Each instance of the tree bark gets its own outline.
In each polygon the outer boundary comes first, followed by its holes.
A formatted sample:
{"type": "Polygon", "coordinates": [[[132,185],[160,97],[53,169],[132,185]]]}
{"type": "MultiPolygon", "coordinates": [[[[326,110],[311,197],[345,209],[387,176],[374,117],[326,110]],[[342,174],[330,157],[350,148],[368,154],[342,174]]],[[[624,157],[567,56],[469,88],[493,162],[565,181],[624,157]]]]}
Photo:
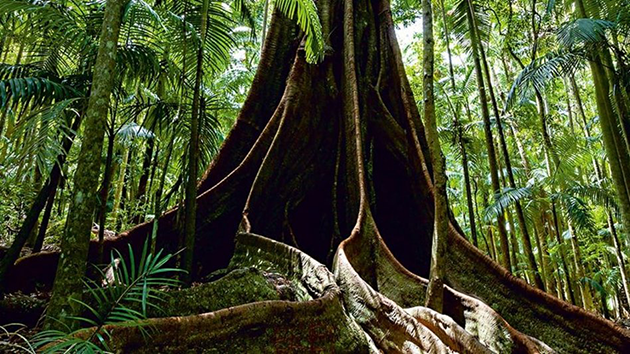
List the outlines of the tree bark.
{"type": "Polygon", "coordinates": [[[433,14],[431,0],[422,0],[423,16],[423,94],[424,120],[426,128],[425,132],[433,170],[435,209],[434,213],[435,223],[432,242],[430,274],[426,298],[426,306],[440,313],[443,311],[444,293],[444,278],[445,270],[444,266],[447,249],[449,218],[446,186],[447,182],[445,160],[441,150],[435,113],[434,88],[433,76],[434,66],[433,14]]]}
{"type": "MultiPolygon", "coordinates": [[[[322,0],[319,5],[329,46],[333,49],[319,65],[307,65],[294,24],[279,15],[274,16],[251,92],[235,126],[198,188],[197,230],[194,254],[201,276],[228,265],[231,254],[245,267],[256,265],[296,274],[315,296],[305,303],[264,301],[193,316],[148,320],[158,328],[157,334],[146,346],[146,351],[169,351],[171,343],[187,343],[179,352],[199,349],[190,338],[211,338],[197,345],[223,345],[217,351],[242,351],[243,337],[254,351],[265,343],[280,344],[275,333],[282,333],[287,350],[309,351],[308,343],[323,343],[320,351],[333,351],[342,326],[358,327],[373,351],[394,352],[530,352],[629,352],[630,333],[608,321],[552,297],[512,276],[462,237],[462,232],[454,220],[450,219],[445,281],[444,318],[422,306],[429,275],[435,205],[428,143],[403,66],[388,3],[380,0],[322,0]],[[305,253],[318,262],[326,262],[331,244],[335,248],[333,264],[326,265],[306,260],[305,253]],[[332,243],[335,223],[345,240],[332,243]],[[299,249],[282,244],[279,240],[294,240],[299,249]]],[[[12,287],[25,289],[33,282],[50,282],[42,273],[44,263],[59,260],[58,252],[27,257],[17,262],[12,287]]],[[[145,222],[105,242],[105,249],[141,248],[153,225],[145,222]]],[[[176,208],[159,217],[158,249],[177,250],[176,208]]],[[[124,348],[138,348],[137,329],[114,327],[113,340],[124,348]]],[[[364,352],[368,350],[349,348],[347,352],[364,352]]]]}
{"type": "Polygon", "coordinates": [[[86,115],[83,142],[74,179],[73,197],[61,245],[62,255],[58,268],[52,296],[48,311],[47,327],[59,328],[61,324],[51,319],[56,318],[60,321],[72,323],[68,317],[79,313],[78,303],[71,299],[81,299],[83,283],[82,278],[85,273],[93,214],[96,207],[100,159],[105,131],[105,118],[108,113],[110,95],[114,84],[116,51],[125,0],[107,0],[99,46],[95,65],[93,82],[86,115]]]}
{"type": "MultiPolygon", "coordinates": [[[[482,70],[480,56],[480,40],[474,18],[473,4],[471,0],[467,0],[467,17],[469,28],[473,58],[481,107],[481,111],[484,125],[484,131],[486,142],[492,187],[496,199],[501,191],[497,167],[497,163],[492,130],[491,126],[485,85],[482,70]]],[[[503,213],[499,213],[497,217],[499,239],[502,253],[501,263],[509,272],[511,269],[511,265],[507,232],[505,226],[505,218],[503,213]]]]}

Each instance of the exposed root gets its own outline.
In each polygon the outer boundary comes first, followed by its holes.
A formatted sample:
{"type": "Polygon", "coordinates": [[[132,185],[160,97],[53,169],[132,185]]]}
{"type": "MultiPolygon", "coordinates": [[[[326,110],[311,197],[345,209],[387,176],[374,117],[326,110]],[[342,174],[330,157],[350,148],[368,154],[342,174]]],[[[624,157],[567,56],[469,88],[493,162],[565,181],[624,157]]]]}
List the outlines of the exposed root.
{"type": "MultiPolygon", "coordinates": [[[[137,328],[112,327],[112,346],[124,352],[179,352],[192,350],[226,352],[293,352],[302,351],[347,352],[553,352],[630,352],[630,332],[529,286],[511,275],[468,243],[456,223],[451,222],[443,315],[423,308],[429,266],[433,217],[431,166],[424,158],[427,148],[419,115],[405,74],[387,0],[318,0],[327,41],[332,49],[320,65],[307,65],[297,47],[300,39],[292,22],[274,15],[254,84],[233,131],[199,185],[195,264],[196,280],[229,264],[229,269],[251,268],[274,274],[270,282],[260,283],[261,294],[238,293],[237,300],[199,306],[146,321],[156,330],[150,342],[145,342],[137,328]],[[299,250],[271,239],[299,245],[299,250]],[[282,296],[283,286],[292,290],[282,296]],[[209,313],[186,316],[196,311],[209,313]],[[217,306],[234,306],[218,310],[217,306]]],[[[51,286],[59,253],[45,252],[20,259],[9,276],[8,289],[28,291],[51,286]]],[[[104,242],[105,254],[112,249],[126,250],[128,244],[138,251],[153,228],[149,221],[104,242]]],[[[175,208],[158,218],[158,247],[172,253],[179,249],[175,208]]],[[[213,285],[205,285],[199,292],[214,298],[213,285]]],[[[90,259],[95,260],[97,244],[90,248],[90,259]]],[[[195,295],[184,291],[187,300],[195,295]]]]}
{"type": "MultiPolygon", "coordinates": [[[[110,348],[124,352],[145,352],[178,353],[190,351],[217,352],[321,352],[354,353],[369,352],[369,341],[354,320],[346,314],[342,301],[341,292],[332,275],[324,266],[295,248],[253,234],[240,234],[237,238],[237,247],[232,263],[233,267],[255,267],[262,270],[278,272],[299,283],[305,289],[300,302],[284,301],[263,301],[232,307],[209,313],[180,317],[155,318],[145,321],[146,328],[152,331],[151,339],[146,342],[140,329],[135,327],[109,326],[105,329],[112,334],[110,348]]],[[[87,336],[90,332],[89,328],[81,336],[87,336]]]]}

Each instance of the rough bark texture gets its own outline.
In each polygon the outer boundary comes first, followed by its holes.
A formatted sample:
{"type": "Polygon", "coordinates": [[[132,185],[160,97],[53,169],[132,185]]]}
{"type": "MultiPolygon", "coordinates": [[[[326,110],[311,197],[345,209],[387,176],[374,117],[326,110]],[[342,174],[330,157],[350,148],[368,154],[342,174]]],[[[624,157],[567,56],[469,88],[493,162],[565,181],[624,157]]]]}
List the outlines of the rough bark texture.
{"type": "MultiPolygon", "coordinates": [[[[236,352],[276,351],[371,352],[527,352],[630,352],[630,333],[612,323],[548,295],[519,280],[467,242],[453,220],[449,226],[445,282],[444,311],[442,315],[422,307],[428,280],[433,229],[433,196],[427,145],[416,104],[404,71],[387,1],[381,0],[322,0],[318,4],[330,51],[320,65],[306,65],[294,24],[276,14],[272,21],[251,92],[227,141],[199,184],[194,269],[201,277],[227,265],[233,253],[232,264],[282,274],[289,279],[298,279],[309,295],[292,301],[261,301],[193,316],[149,319],[158,330],[147,344],[135,328],[111,328],[114,346],[124,351],[169,352],[201,351],[236,352]],[[332,248],[333,262],[327,262],[332,248]]],[[[23,290],[52,281],[45,267],[57,261],[58,253],[44,253],[17,261],[10,288],[23,290]]],[[[105,249],[141,246],[153,227],[149,221],[104,242],[105,249]]],[[[176,251],[178,237],[172,209],[160,217],[157,247],[176,251]]],[[[92,244],[89,256],[95,257],[96,245],[92,244]]]]}
{"type": "MultiPolygon", "coordinates": [[[[127,3],[123,0],[108,0],[106,7],[97,57],[94,69],[94,77],[84,125],[84,136],[74,179],[75,183],[72,201],[62,241],[62,253],[48,314],[52,317],[61,318],[77,314],[79,304],[69,299],[74,298],[81,300],[82,278],[86,270],[86,256],[88,252],[92,220],[97,200],[98,179],[100,171],[100,159],[104,137],[106,119],[108,112],[109,100],[113,85],[116,53],[118,38],[124,5],[127,3]]],[[[50,321],[49,326],[58,326],[60,322],[50,321]]]]}

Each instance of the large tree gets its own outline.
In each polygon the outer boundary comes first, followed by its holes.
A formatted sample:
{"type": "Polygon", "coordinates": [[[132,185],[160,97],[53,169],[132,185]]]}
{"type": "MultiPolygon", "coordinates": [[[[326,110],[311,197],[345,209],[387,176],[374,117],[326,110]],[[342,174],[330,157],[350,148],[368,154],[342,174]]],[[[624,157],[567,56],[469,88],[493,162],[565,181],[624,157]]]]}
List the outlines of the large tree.
{"type": "MultiPolygon", "coordinates": [[[[462,352],[550,352],[629,352],[630,332],[529,286],[480,252],[465,239],[455,220],[449,224],[443,316],[423,307],[429,269],[434,219],[432,169],[421,119],[404,70],[387,0],[322,0],[318,3],[327,50],[321,64],[307,64],[301,35],[293,22],[276,13],[270,25],[256,77],[234,128],[198,186],[196,232],[192,279],[199,279],[217,269],[226,267],[237,245],[233,262],[260,267],[271,263],[293,275],[318,299],[302,302],[264,301],[193,317],[150,320],[159,329],[150,343],[143,344],[145,351],[179,351],[195,348],[270,350],[269,345],[289,350],[356,351],[374,349],[392,353],[418,349],[428,352],[443,352],[448,348],[462,352]]],[[[44,253],[19,260],[9,281],[10,288],[28,290],[35,282],[50,283],[53,274],[46,270],[59,259],[58,253],[44,253]]],[[[177,251],[179,231],[174,208],[159,217],[158,247],[177,251]]],[[[152,223],[144,223],[105,242],[105,252],[113,248],[140,247],[152,229],[152,223]]],[[[118,328],[112,337],[121,351],[137,349],[141,339],[138,329],[118,328]]],[[[97,255],[96,243],[90,249],[91,260],[97,255]]]]}

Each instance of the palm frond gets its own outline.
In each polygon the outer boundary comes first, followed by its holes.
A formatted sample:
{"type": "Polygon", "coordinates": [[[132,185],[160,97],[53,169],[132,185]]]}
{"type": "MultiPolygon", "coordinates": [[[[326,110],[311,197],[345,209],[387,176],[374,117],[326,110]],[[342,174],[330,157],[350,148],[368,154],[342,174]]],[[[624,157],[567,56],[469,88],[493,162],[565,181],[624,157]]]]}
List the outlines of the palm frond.
{"type": "Polygon", "coordinates": [[[92,317],[73,317],[73,319],[92,327],[90,335],[86,340],[76,336],[77,331],[72,332],[53,330],[43,331],[34,336],[34,342],[37,348],[46,347],[46,352],[70,351],[75,352],[102,352],[103,348],[108,349],[106,345],[110,334],[102,328],[106,325],[113,324],[124,326],[133,326],[146,333],[142,320],[146,318],[146,313],[149,303],[162,300],[164,293],[156,288],[178,286],[180,281],[165,277],[164,274],[182,272],[181,270],[166,266],[174,255],[165,253],[161,250],[155,254],[149,253],[149,238],[144,243],[141,255],[137,259],[132,247],[128,244],[128,256],[124,258],[118,250],[113,250],[107,273],[99,270],[101,274],[107,281],[107,286],[102,286],[93,281],[86,281],[85,285],[98,305],[94,307],[84,302],[73,300],[86,309],[92,317]],[[141,306],[139,310],[133,307],[137,304],[141,306]]]}
{"type": "Polygon", "coordinates": [[[39,34],[46,33],[48,38],[54,38],[54,43],[50,46],[69,48],[77,52],[81,52],[90,47],[93,43],[93,39],[86,30],[85,22],[81,20],[82,16],[75,11],[78,7],[64,7],[54,2],[33,0],[29,1],[11,0],[0,0],[0,15],[7,15],[24,14],[27,20],[21,24],[27,33],[39,34]]]}
{"type": "Polygon", "coordinates": [[[593,202],[602,205],[606,205],[612,207],[616,207],[615,197],[610,188],[610,186],[594,184],[588,185],[576,184],[566,189],[566,193],[576,196],[580,198],[589,199],[593,202]]]}
{"type": "Polygon", "coordinates": [[[605,20],[588,18],[580,18],[569,22],[562,26],[558,31],[558,39],[561,44],[569,50],[571,50],[579,45],[587,45],[602,44],[606,43],[606,34],[607,30],[615,28],[617,25],[613,22],[605,20]]]}
{"type": "Polygon", "coordinates": [[[50,79],[42,77],[20,77],[0,81],[0,110],[5,109],[10,101],[14,104],[20,103],[30,103],[36,106],[52,103],[54,101],[59,101],[82,96],[82,94],[70,86],[63,83],[54,81],[50,79]]]}
{"type": "Polygon", "coordinates": [[[563,207],[566,212],[569,221],[573,223],[578,231],[582,231],[594,234],[596,229],[595,222],[590,207],[581,199],[573,195],[563,192],[556,192],[549,197],[553,200],[557,200],[561,202],[563,207]]]}
{"type": "Polygon", "coordinates": [[[75,110],[75,104],[80,98],[74,98],[61,101],[33,112],[28,116],[20,120],[13,135],[14,137],[23,136],[26,131],[32,132],[24,142],[22,148],[12,151],[16,161],[26,161],[30,157],[34,157],[36,165],[42,175],[46,175],[53,163],[57,160],[57,156],[62,153],[62,141],[77,132],[71,132],[68,116],[78,114],[75,110]]]}
{"type": "Polygon", "coordinates": [[[487,207],[484,211],[484,220],[489,221],[497,216],[510,206],[519,201],[531,197],[534,193],[533,187],[527,187],[515,188],[505,187],[496,197],[494,202],[487,207]]]}
{"type": "Polygon", "coordinates": [[[276,0],[275,7],[289,18],[295,20],[300,28],[305,34],[305,42],[306,60],[310,63],[317,63],[323,60],[324,56],[324,43],[322,29],[316,5],[313,0],[276,0]]]}
{"type": "Polygon", "coordinates": [[[583,61],[583,57],[580,52],[551,52],[546,55],[533,61],[528,65],[523,70],[514,81],[505,101],[505,110],[512,108],[519,97],[521,102],[528,100],[536,90],[542,93],[551,80],[561,76],[567,76],[576,72],[580,67],[583,61]]]}
{"type": "Polygon", "coordinates": [[[130,122],[125,124],[118,130],[117,135],[118,138],[126,142],[138,138],[152,138],[155,136],[153,132],[141,126],[135,122],[130,122]]]}

